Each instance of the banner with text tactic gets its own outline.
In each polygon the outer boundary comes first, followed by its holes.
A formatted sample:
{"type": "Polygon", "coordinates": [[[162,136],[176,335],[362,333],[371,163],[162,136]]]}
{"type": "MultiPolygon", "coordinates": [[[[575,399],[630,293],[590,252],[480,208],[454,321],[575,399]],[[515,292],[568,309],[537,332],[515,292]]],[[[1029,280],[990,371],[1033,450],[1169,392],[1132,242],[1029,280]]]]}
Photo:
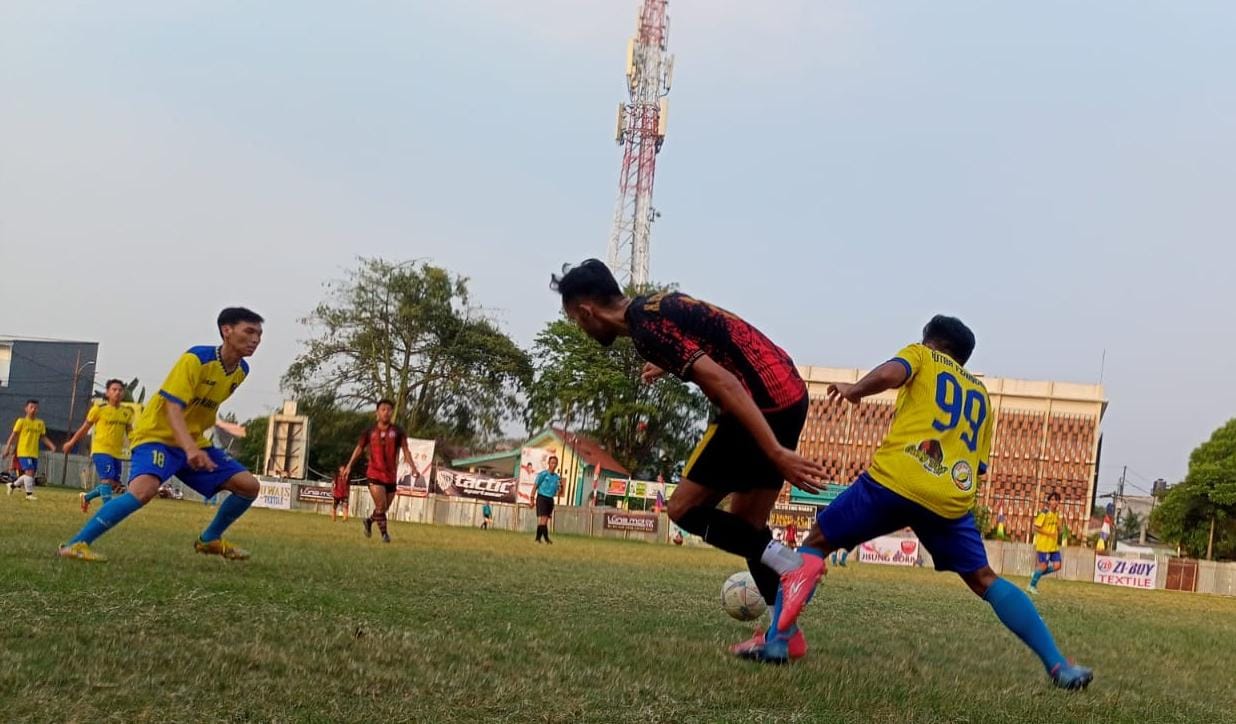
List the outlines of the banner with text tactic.
{"type": "Polygon", "coordinates": [[[517,480],[513,478],[490,478],[453,470],[438,470],[436,482],[438,490],[444,495],[477,499],[493,502],[512,503],[516,502],[516,492],[517,480]]]}

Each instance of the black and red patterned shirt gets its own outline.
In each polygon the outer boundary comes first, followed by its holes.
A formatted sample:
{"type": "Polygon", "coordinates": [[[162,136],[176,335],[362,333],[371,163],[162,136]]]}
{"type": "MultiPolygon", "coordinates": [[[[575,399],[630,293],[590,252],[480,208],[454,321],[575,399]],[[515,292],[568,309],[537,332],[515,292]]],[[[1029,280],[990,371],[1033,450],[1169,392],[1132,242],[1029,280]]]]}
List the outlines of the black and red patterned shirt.
{"type": "Polygon", "coordinates": [[[391,425],[385,428],[376,425],[364,432],[359,442],[360,447],[368,452],[368,463],[366,476],[372,483],[396,484],[398,454],[407,436],[401,428],[395,425],[391,425]]]}
{"type": "Polygon", "coordinates": [[[806,386],[788,354],[746,321],[723,309],[680,293],[660,293],[634,299],[627,309],[626,319],[636,351],[646,360],[685,381],[690,381],[691,366],[704,354],[736,376],[761,410],[767,412],[779,410],[798,402],[807,394],[806,386]]]}

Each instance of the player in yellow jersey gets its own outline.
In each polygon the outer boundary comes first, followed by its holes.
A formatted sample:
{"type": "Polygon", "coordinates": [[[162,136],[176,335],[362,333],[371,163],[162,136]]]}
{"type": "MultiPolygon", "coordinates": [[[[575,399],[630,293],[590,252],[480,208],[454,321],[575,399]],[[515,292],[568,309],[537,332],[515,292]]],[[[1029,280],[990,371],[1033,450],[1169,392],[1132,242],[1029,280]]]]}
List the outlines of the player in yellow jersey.
{"type": "Polygon", "coordinates": [[[124,490],[120,481],[122,461],[126,447],[126,438],[133,428],[135,414],[132,408],[122,405],[125,389],[124,383],[116,378],[106,381],[106,402],[91,407],[83,424],[63,446],[62,451],[67,454],[93,427],[94,431],[91,443],[91,457],[100,482],[91,492],[79,494],[82,513],[87,512],[90,500],[101,497],[104,504],[111,500],[113,493],[119,494],[124,490]]]}
{"type": "Polygon", "coordinates": [[[783,575],[773,622],[778,632],[747,657],[780,664],[789,660],[782,633],[791,630],[825,570],[824,558],[833,551],[848,548],[909,526],[933,558],[936,569],[958,573],[972,591],[990,604],[1000,620],[1039,656],[1056,686],[1068,689],[1084,688],[1094,677],[1090,670],[1065,660],[1025,591],[993,573],[972,513],[978,475],[985,474],[991,447],[992,409],[984,384],[964,367],[975,347],[974,334],[958,319],[938,315],[925,326],[921,343],[908,346],[854,384],[840,383],[829,386],[828,396],[858,405],[865,397],[898,388],[894,419],[871,464],[836,500],[817,514],[817,525],[800,550],[804,564],[783,575]]]}
{"type": "Polygon", "coordinates": [[[47,436],[45,422],[37,417],[39,408],[39,400],[29,399],[25,406],[25,416],[17,420],[6,443],[3,458],[14,453],[14,441],[16,437],[16,462],[20,474],[19,479],[8,485],[8,493],[11,494],[14,488],[24,486],[27,500],[36,500],[34,493],[34,486],[39,460],[39,445],[41,441],[51,452],[55,450],[54,445],[47,436]]]}
{"type": "Polygon", "coordinates": [[[1036,568],[1027,589],[1031,593],[1038,595],[1038,582],[1043,577],[1061,569],[1062,563],[1060,548],[1060,519],[1058,511],[1060,502],[1060,494],[1054,491],[1048,495],[1046,507],[1035,516],[1034,523],[1034,547],[1036,554],[1036,568]]]}
{"type": "Polygon", "coordinates": [[[255,353],[262,336],[262,317],[246,308],[226,308],[216,319],[222,345],[194,347],[180,357],[152,402],[143,411],[132,435],[132,462],[127,492],[104,504],[80,532],[58,550],[61,557],[103,561],[104,557],[89,549],[93,541],[157,496],[160,486],[173,475],[206,498],[224,489],[231,493],[220,506],[212,522],[194,543],[195,551],[231,559],[246,559],[250,554],[221,539],[227,528],[247,510],[261,490],[257,478],[225,452],[212,446],[204,433],[215,424],[217,410],[247,377],[249,369],[245,359],[255,353]]]}

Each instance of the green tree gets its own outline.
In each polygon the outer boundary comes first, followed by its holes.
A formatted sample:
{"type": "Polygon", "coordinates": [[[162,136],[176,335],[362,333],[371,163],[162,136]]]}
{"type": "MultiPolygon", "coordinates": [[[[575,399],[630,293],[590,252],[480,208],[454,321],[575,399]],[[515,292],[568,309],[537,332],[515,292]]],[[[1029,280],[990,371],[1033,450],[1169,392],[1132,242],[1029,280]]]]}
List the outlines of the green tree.
{"type": "Polygon", "coordinates": [[[243,424],[247,434],[239,443],[235,458],[251,470],[260,473],[265,472],[263,466],[267,433],[269,425],[269,416],[263,416],[250,419],[243,424]]]}
{"type": "Polygon", "coordinates": [[[356,410],[341,406],[329,391],[304,396],[298,399],[298,414],[305,415],[309,421],[310,442],[307,466],[316,474],[329,478],[333,476],[339,466],[346,464],[362,433],[375,421],[372,409],[356,410]]]}
{"type": "Polygon", "coordinates": [[[330,390],[335,404],[367,411],[381,398],[396,400],[396,419],[413,435],[473,441],[498,435],[505,420],[517,419],[518,396],[532,376],[527,355],[484,314],[471,304],[466,279],[424,262],[393,262],[381,259],[361,259],[343,280],[328,284],[328,295],[303,322],[314,332],[283,378],[285,386],[302,397],[319,390],[330,390]]]}
{"type": "Polygon", "coordinates": [[[1139,539],[1142,522],[1142,518],[1135,511],[1128,511],[1122,514],[1119,535],[1122,540],[1130,540],[1139,539]]]}
{"type": "Polygon", "coordinates": [[[146,393],[145,387],[141,385],[138,378],[135,378],[125,385],[125,390],[122,402],[131,402],[140,404],[144,404],[146,393]]]}
{"type": "Polygon", "coordinates": [[[644,363],[628,338],[620,338],[609,348],[602,347],[564,317],[549,322],[535,339],[532,352],[535,375],[528,389],[527,425],[536,430],[551,423],[595,438],[635,475],[650,478],[660,474],[671,480],[680,470],[705,422],[709,405],[704,395],[680,381],[667,376],[653,385],[645,385],[638,379],[644,363]]]}
{"type": "Polygon", "coordinates": [[[1166,490],[1152,514],[1152,524],[1162,539],[1179,545],[1187,554],[1197,557],[1204,555],[1207,559],[1236,557],[1236,418],[1213,433],[1210,439],[1195,449],[1190,457],[1188,474],[1183,482],[1166,490]]]}

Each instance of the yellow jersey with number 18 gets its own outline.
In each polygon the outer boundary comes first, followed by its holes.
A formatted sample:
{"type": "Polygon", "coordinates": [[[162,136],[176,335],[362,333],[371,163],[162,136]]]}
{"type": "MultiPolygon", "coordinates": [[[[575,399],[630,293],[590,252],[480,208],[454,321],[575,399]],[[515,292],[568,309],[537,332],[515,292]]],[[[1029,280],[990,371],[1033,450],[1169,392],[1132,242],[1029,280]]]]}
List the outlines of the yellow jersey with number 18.
{"type": "Polygon", "coordinates": [[[176,405],[183,409],[189,433],[200,447],[207,447],[211,444],[204,432],[214,426],[218,409],[245,379],[249,371],[248,365],[243,359],[230,373],[224,369],[216,347],[200,346],[192,348],[181,356],[154,398],[141,414],[131,439],[134,447],[147,443],[159,443],[170,446],[178,446],[165,412],[168,405],[176,405]]]}
{"type": "Polygon", "coordinates": [[[977,476],[985,473],[989,461],[991,440],[991,407],[985,385],[950,357],[920,344],[912,344],[902,350],[892,359],[905,367],[909,376],[898,392],[892,425],[873,458],[867,474],[879,484],[945,518],[959,519],[971,510],[977,489],[977,476]]]}

